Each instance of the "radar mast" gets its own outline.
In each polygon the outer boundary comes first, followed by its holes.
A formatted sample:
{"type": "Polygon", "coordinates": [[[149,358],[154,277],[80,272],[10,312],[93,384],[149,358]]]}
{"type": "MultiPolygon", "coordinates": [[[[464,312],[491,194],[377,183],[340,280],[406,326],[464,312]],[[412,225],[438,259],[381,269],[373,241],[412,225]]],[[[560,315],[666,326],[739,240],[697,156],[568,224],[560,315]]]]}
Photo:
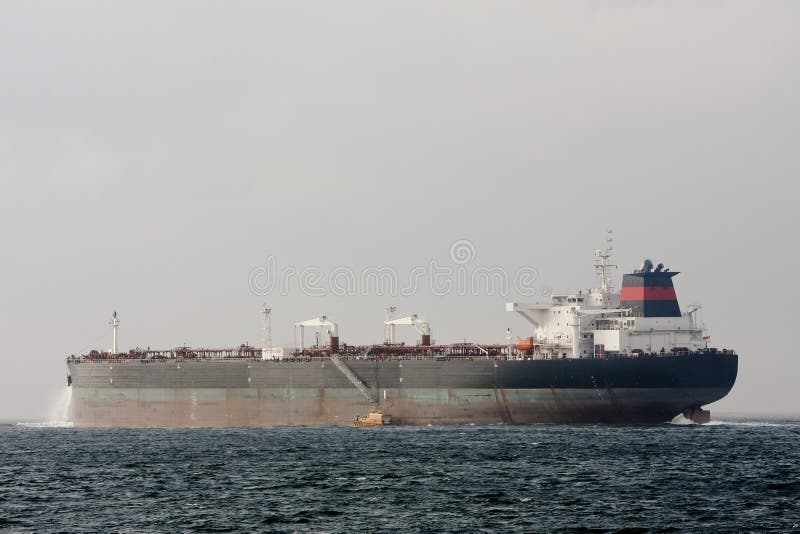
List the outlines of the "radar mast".
{"type": "Polygon", "coordinates": [[[612,262],[613,244],[613,229],[607,229],[606,246],[604,250],[595,250],[595,261],[594,265],[600,278],[601,285],[600,289],[603,294],[607,294],[613,292],[613,282],[611,281],[610,274],[611,269],[617,268],[617,265],[612,262]]]}

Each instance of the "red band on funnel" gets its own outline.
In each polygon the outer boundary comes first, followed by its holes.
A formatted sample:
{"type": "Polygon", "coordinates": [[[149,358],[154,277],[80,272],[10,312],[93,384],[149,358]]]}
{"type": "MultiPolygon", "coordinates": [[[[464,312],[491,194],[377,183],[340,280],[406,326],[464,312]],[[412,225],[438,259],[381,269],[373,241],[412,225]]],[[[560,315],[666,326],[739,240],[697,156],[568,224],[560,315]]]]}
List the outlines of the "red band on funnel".
{"type": "Polygon", "coordinates": [[[674,287],[622,287],[620,297],[621,301],[666,300],[677,300],[674,287]]]}

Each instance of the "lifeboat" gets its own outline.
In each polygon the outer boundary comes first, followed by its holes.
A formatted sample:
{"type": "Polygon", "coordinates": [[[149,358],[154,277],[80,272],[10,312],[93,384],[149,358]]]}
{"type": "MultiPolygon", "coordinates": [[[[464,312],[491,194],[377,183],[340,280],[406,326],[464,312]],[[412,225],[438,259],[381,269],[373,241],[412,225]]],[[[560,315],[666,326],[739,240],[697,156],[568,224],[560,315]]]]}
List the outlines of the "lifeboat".
{"type": "Polygon", "coordinates": [[[516,344],[516,349],[521,352],[529,353],[533,352],[535,346],[535,342],[533,337],[527,337],[529,338],[520,339],[516,344]]]}

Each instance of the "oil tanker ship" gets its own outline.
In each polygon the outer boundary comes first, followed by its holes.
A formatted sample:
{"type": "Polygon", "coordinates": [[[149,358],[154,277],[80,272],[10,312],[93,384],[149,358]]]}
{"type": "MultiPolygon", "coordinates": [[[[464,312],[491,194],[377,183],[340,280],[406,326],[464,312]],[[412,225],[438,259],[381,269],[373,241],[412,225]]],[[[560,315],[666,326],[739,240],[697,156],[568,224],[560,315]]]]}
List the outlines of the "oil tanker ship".
{"type": "Polygon", "coordinates": [[[72,388],[72,418],[77,427],[199,427],[360,424],[358,414],[372,413],[369,420],[404,425],[555,423],[606,423],[645,424],[666,422],[681,414],[697,422],[707,422],[711,415],[702,407],[724,397],[735,384],[739,357],[734,350],[710,348],[704,329],[696,320],[698,305],[681,312],[672,280],[677,274],[646,259],[641,268],[623,275],[621,291],[615,292],[611,278],[611,248],[595,252],[600,288],[553,294],[546,304],[507,303],[506,308],[530,323],[529,337],[496,344],[465,343],[439,344],[432,342],[429,324],[418,315],[395,317],[395,308],[388,308],[384,324],[386,339],[382,345],[352,345],[340,342],[337,324],[325,315],[297,323],[300,345],[291,350],[270,346],[270,310],[265,307],[265,344],[260,348],[245,345],[223,349],[180,347],[167,350],[135,349],[118,353],[116,335],[119,322],[115,312],[111,321],[114,337],[113,350],[67,357],[68,383],[72,388]],[[304,346],[304,328],[323,328],[329,335],[329,343],[304,346]],[[415,346],[395,342],[395,328],[406,325],[421,333],[415,346]]]}

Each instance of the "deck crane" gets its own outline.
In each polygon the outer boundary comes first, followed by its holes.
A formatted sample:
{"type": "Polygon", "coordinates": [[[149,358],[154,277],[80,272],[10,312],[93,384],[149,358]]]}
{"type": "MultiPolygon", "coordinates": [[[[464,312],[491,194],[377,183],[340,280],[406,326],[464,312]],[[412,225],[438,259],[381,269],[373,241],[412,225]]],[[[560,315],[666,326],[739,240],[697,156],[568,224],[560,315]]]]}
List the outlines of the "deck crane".
{"type": "Polygon", "coordinates": [[[304,351],[304,330],[306,326],[313,327],[319,327],[326,328],[330,336],[330,344],[331,354],[338,354],[339,346],[338,324],[332,321],[325,315],[321,315],[321,316],[294,324],[295,328],[299,328],[300,332],[300,352],[304,351]]]}
{"type": "Polygon", "coordinates": [[[428,322],[421,318],[416,314],[396,319],[387,319],[384,324],[388,332],[388,343],[394,343],[395,325],[409,325],[416,329],[421,335],[421,341],[420,345],[425,346],[431,345],[430,326],[428,322]]]}

